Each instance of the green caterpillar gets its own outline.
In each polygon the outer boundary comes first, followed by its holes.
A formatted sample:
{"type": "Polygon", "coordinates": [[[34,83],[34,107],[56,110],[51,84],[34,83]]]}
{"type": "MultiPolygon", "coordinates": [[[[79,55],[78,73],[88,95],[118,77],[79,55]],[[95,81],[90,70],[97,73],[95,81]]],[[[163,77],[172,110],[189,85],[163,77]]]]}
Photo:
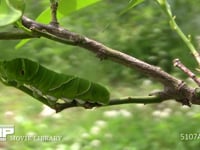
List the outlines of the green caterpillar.
{"type": "Polygon", "coordinates": [[[4,82],[15,81],[19,86],[23,85],[29,88],[33,91],[33,98],[35,94],[41,96],[45,97],[50,100],[54,102],[60,99],[65,101],[70,100],[81,100],[84,102],[88,102],[102,104],[108,104],[109,100],[109,93],[107,89],[101,85],[75,76],[58,73],[48,69],[38,63],[28,59],[22,58],[18,58],[8,61],[0,61],[0,77],[4,82]]]}

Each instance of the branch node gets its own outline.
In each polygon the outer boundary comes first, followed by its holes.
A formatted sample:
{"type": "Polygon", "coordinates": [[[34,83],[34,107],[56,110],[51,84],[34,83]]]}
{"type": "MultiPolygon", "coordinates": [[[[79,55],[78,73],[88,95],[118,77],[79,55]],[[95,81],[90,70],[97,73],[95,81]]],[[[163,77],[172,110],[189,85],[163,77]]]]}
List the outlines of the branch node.
{"type": "Polygon", "coordinates": [[[181,89],[182,88],[186,85],[184,81],[182,81],[179,83],[178,84],[177,90],[180,91],[181,89]]]}

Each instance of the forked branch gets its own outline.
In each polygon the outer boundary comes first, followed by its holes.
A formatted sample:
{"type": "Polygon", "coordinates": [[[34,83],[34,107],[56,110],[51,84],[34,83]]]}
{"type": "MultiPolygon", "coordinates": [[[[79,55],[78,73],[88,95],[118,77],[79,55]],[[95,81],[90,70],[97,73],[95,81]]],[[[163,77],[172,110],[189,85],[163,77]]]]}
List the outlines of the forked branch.
{"type": "MultiPolygon", "coordinates": [[[[160,68],[156,66],[151,65],[132,56],[126,54],[114,49],[108,47],[101,43],[87,37],[70,31],[62,27],[58,26],[56,15],[57,6],[56,1],[52,0],[51,6],[52,14],[52,22],[48,25],[39,23],[31,19],[24,16],[22,18],[22,25],[26,28],[30,30],[33,34],[26,35],[26,33],[17,33],[13,34],[13,32],[7,34],[4,38],[6,39],[13,39],[26,38],[30,37],[31,38],[36,37],[34,38],[42,37],[68,45],[78,46],[90,51],[94,53],[98,57],[102,60],[106,59],[123,65],[136,70],[146,75],[163,84],[163,89],[159,92],[153,94],[153,96],[141,97],[129,97],[121,99],[112,99],[108,105],[108,106],[113,105],[125,104],[132,103],[141,103],[145,104],[154,103],[158,103],[166,100],[173,99],[185,105],[196,104],[200,105],[200,92],[194,88],[187,85],[181,80],[171,75],[164,71],[160,68]],[[19,37],[16,36],[19,35],[19,37]]],[[[45,97],[39,97],[38,100],[59,112],[66,108],[80,106],[75,100],[71,103],[58,104],[51,106],[48,101],[45,97]]],[[[98,107],[103,106],[95,103],[86,103],[82,105],[80,105],[86,108],[98,107]]],[[[23,86],[17,87],[21,90],[31,95],[32,95],[32,91],[23,86]]],[[[0,36],[2,40],[4,37],[0,36]]],[[[2,35],[5,33],[0,33],[2,35]]]]}
{"type": "Polygon", "coordinates": [[[70,31],[65,29],[61,27],[56,27],[38,23],[24,16],[22,19],[22,22],[25,27],[32,30],[34,33],[44,37],[52,40],[52,39],[61,43],[77,46],[82,47],[94,53],[101,59],[107,59],[137,70],[142,73],[158,81],[163,84],[164,88],[162,92],[156,93],[156,96],[163,100],[170,99],[174,99],[186,105],[188,105],[191,103],[196,104],[200,104],[199,98],[195,96],[194,91],[196,90],[195,89],[185,84],[183,84],[183,81],[176,78],[167,73],[160,68],[149,64],[131,56],[121,52],[119,50],[115,50],[108,47],[96,41],[89,38],[70,31]]]}

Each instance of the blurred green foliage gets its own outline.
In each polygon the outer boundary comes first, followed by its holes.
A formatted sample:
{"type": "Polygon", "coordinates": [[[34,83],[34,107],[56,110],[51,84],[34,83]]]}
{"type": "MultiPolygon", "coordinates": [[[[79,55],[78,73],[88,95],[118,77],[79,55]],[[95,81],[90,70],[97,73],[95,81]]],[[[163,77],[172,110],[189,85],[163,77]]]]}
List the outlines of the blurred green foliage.
{"type": "MultiPolygon", "coordinates": [[[[43,109],[40,103],[26,95],[12,88],[0,85],[1,90],[0,95],[1,124],[15,124],[16,135],[25,135],[29,134],[44,135],[61,135],[65,138],[59,142],[48,142],[44,143],[26,142],[16,142],[0,143],[0,148],[5,149],[44,149],[49,150],[53,149],[62,150],[89,150],[93,149],[106,150],[112,149],[121,150],[141,150],[150,149],[154,150],[161,149],[165,150],[174,149],[199,149],[199,140],[187,141],[180,141],[180,133],[200,133],[198,121],[200,112],[197,106],[190,109],[182,109],[180,105],[168,102],[156,105],[149,105],[145,106],[135,105],[102,108],[88,111],[80,108],[69,109],[55,115],[43,116],[39,114],[43,109]],[[115,114],[115,117],[105,116],[109,112],[115,114]],[[95,127],[100,124],[105,124],[101,127],[95,127]],[[99,119],[105,123],[97,123],[99,119]]],[[[194,69],[196,64],[187,48],[173,30],[171,30],[166,16],[154,1],[146,1],[128,12],[122,16],[119,16],[119,12],[126,7],[128,1],[114,0],[107,0],[81,10],[61,20],[61,25],[72,31],[82,34],[101,42],[110,47],[124,52],[147,62],[161,67],[168,72],[177,74],[178,70],[173,68],[172,60],[177,57],[190,68],[194,69]]],[[[117,97],[129,95],[143,95],[147,94],[152,90],[161,87],[155,83],[144,78],[144,76],[130,69],[107,60],[103,61],[98,60],[94,55],[78,47],[74,47],[61,44],[41,38],[42,39],[31,39],[26,45],[19,49],[14,49],[15,45],[20,41],[0,41],[0,46],[1,52],[0,59],[8,59],[18,57],[27,57],[37,60],[42,64],[56,71],[75,75],[103,83],[110,88],[112,97],[117,97]]],[[[188,0],[176,1],[170,0],[173,12],[176,16],[177,22],[186,34],[191,34],[195,44],[198,45],[195,39],[198,35],[200,22],[199,15],[200,11],[197,0],[189,1],[188,0]]],[[[25,15],[35,19],[48,5],[48,1],[38,1],[28,0],[25,15]]],[[[2,31],[12,29],[12,26],[0,29],[2,31]]]]}
{"type": "MultiPolygon", "coordinates": [[[[172,101],[159,104],[149,105],[144,105],[140,104],[136,105],[126,105],[111,107],[100,108],[91,110],[86,110],[82,108],[75,108],[66,110],[58,114],[52,113],[52,112],[41,107],[41,104],[23,93],[10,88],[1,87],[1,91],[0,98],[1,108],[0,120],[1,124],[15,124],[15,132],[14,136],[62,136],[62,140],[53,142],[31,141],[14,141],[10,140],[7,142],[0,142],[0,148],[5,150],[26,149],[34,149],[38,150],[42,149],[47,150],[90,150],[94,149],[101,150],[108,150],[112,149],[119,150],[144,150],[148,149],[153,150],[157,150],[161,149],[166,150],[186,150],[190,149],[195,150],[199,148],[199,139],[193,137],[189,139],[187,134],[193,134],[195,133],[200,134],[199,126],[200,116],[199,106],[193,106],[192,109],[187,107],[183,107],[172,101]],[[184,135],[184,139],[180,136],[184,135]]],[[[144,94],[141,90],[138,94],[144,94]]],[[[147,86],[150,88],[155,88],[153,87],[147,86]]]]}

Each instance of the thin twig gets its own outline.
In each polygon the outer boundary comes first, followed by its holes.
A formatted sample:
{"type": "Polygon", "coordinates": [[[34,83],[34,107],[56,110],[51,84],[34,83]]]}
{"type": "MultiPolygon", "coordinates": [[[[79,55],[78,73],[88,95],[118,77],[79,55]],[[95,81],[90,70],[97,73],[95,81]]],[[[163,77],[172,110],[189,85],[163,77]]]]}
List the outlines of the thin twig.
{"type": "Polygon", "coordinates": [[[50,24],[53,26],[58,27],[59,25],[57,18],[57,12],[58,4],[57,0],[50,0],[51,4],[51,8],[50,6],[51,10],[51,18],[52,16],[50,24]]]}
{"type": "Polygon", "coordinates": [[[186,45],[189,49],[193,55],[197,62],[200,67],[200,55],[192,43],[190,38],[183,33],[183,32],[178,25],[175,20],[177,18],[174,16],[173,15],[170,7],[170,3],[169,5],[168,0],[157,0],[157,1],[161,7],[167,15],[168,16],[170,21],[169,20],[172,29],[176,31],[176,32],[186,45]]]}
{"type": "Polygon", "coordinates": [[[104,105],[100,105],[97,103],[88,103],[88,102],[82,105],[79,105],[75,102],[77,101],[72,101],[72,103],[58,104],[56,104],[55,109],[57,113],[67,108],[76,107],[82,107],[92,109],[90,108],[99,107],[103,107],[116,105],[129,104],[133,103],[142,104],[148,104],[159,103],[167,100],[171,100],[169,99],[163,99],[159,97],[155,96],[150,96],[146,97],[129,97],[118,99],[111,99],[109,103],[110,104],[104,105]]]}
{"type": "Polygon", "coordinates": [[[179,68],[180,69],[186,74],[196,83],[197,83],[197,84],[200,88],[200,78],[196,78],[198,77],[188,68],[183,64],[181,62],[179,59],[174,59],[173,64],[174,62],[174,66],[179,68]]]}

